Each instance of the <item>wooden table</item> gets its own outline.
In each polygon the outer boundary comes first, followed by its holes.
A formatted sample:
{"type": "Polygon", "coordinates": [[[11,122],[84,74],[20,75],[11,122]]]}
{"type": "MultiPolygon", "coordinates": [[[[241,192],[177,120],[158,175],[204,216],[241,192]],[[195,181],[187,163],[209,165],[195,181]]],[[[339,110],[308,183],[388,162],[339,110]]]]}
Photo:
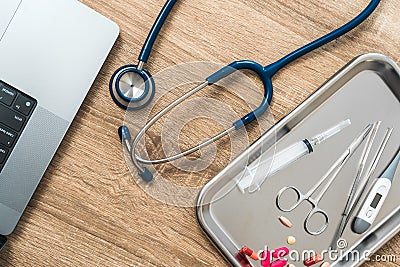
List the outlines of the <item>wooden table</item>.
{"type": "MultiPolygon", "coordinates": [[[[123,64],[134,63],[148,32],[164,1],[158,0],[135,1],[119,0],[82,0],[87,5],[118,23],[121,28],[120,37],[91,89],[67,135],[14,233],[9,236],[9,245],[0,255],[0,266],[226,266],[227,262],[221,257],[197,224],[194,208],[180,208],[165,204],[151,198],[133,182],[122,155],[120,143],[117,136],[117,127],[122,124],[124,112],[115,106],[109,96],[108,87],[109,79],[115,69],[123,64]]],[[[247,0],[214,1],[209,0],[188,0],[179,2],[156,44],[148,68],[153,74],[176,64],[197,61],[209,61],[225,63],[244,58],[261,62],[270,63],[296,48],[346,22],[366,6],[369,0],[336,0],[332,1],[312,0],[277,1],[247,0]]],[[[274,78],[275,92],[272,109],[275,118],[279,119],[293,109],[350,60],[358,55],[369,52],[383,53],[400,63],[400,0],[384,0],[371,18],[349,34],[290,65],[274,78]]],[[[190,133],[183,133],[181,143],[183,149],[215,132],[203,126],[203,122],[194,122],[191,126],[197,134],[195,139],[188,143],[190,133]]],[[[218,151],[222,155],[208,170],[195,175],[204,183],[218,173],[228,162],[223,160],[225,151],[222,146],[218,151]]],[[[379,255],[400,254],[400,236],[397,236],[379,251],[379,255]]],[[[369,263],[365,266],[398,266],[398,263],[369,263]]],[[[166,169],[165,175],[174,176],[174,169],[166,169]]],[[[256,132],[251,138],[258,138],[256,132]]]]}

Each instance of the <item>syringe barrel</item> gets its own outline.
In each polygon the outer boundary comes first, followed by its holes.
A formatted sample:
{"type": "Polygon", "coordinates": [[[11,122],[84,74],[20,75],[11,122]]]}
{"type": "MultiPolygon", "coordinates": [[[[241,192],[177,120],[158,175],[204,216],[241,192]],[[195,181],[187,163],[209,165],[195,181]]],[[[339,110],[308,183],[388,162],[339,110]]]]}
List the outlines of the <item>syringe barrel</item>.
{"type": "Polygon", "coordinates": [[[310,153],[310,149],[305,141],[300,141],[282,150],[251,168],[251,172],[254,177],[251,185],[249,188],[249,193],[258,190],[261,185],[267,177],[271,176],[290,165],[299,159],[306,155],[310,153]]]}

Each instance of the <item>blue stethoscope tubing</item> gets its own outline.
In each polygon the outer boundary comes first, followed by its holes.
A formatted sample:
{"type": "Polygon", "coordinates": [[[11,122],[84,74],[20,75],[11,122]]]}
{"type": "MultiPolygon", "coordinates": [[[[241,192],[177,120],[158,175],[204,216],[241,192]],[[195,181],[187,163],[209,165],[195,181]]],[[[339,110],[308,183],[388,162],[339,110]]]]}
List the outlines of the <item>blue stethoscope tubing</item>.
{"type": "MultiPolygon", "coordinates": [[[[216,140],[227,134],[232,130],[237,130],[252,122],[259,116],[267,111],[272,100],[273,90],[272,77],[280,70],[290,63],[312,51],[336,39],[350,31],[359,25],[370,16],[377,7],[381,0],[371,0],[368,6],[357,16],[348,23],[324,36],[294,51],[275,62],[267,66],[263,66],[255,61],[247,60],[242,60],[233,62],[205,79],[205,83],[194,89],[175,101],[160,112],[144,126],[132,142],[128,128],[125,126],[120,127],[119,132],[120,137],[130,152],[132,161],[139,171],[139,175],[147,182],[151,181],[153,177],[149,170],[140,166],[139,161],[143,164],[154,164],[167,162],[187,155],[207,145],[212,141],[216,140]],[[163,159],[153,160],[145,160],[136,155],[135,148],[139,140],[144,134],[147,129],[160,117],[194,93],[217,82],[238,70],[250,70],[257,74],[263,83],[264,91],[263,99],[260,105],[255,109],[234,123],[231,129],[229,129],[194,148],[188,150],[178,155],[163,159]]],[[[147,61],[157,36],[161,28],[177,0],[168,0],[164,6],[153,27],[143,47],[139,58],[139,62],[138,66],[147,61]]]]}
{"type": "Polygon", "coordinates": [[[330,33],[296,50],[277,61],[265,67],[256,62],[247,60],[237,61],[234,62],[210,76],[206,79],[210,85],[233,73],[235,70],[250,70],[256,73],[260,78],[264,86],[264,98],[260,106],[252,112],[243,117],[242,119],[234,123],[235,128],[237,129],[254,121],[256,117],[264,113],[268,109],[272,99],[273,91],[272,78],[276,73],[287,65],[299,58],[316,49],[336,39],[350,31],[356,27],[369,17],[379,4],[380,0],[372,0],[368,6],[355,18],[346,24],[330,33]]]}
{"type": "Polygon", "coordinates": [[[142,48],[141,52],[138,58],[139,62],[141,61],[146,63],[147,62],[152,50],[154,44],[157,37],[158,36],[161,29],[177,1],[178,0],[168,0],[162,9],[153,26],[151,30],[150,31],[145,43],[142,48]]]}

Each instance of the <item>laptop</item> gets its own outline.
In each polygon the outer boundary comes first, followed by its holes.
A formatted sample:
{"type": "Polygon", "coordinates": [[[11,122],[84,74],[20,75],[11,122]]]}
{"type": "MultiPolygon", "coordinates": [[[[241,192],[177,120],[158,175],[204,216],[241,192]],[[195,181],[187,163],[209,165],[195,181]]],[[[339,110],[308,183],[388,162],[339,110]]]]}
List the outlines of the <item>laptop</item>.
{"type": "Polygon", "coordinates": [[[113,45],[119,33],[119,28],[115,23],[92,10],[76,0],[0,0],[0,235],[9,235],[13,231],[61,142],[113,45]]]}

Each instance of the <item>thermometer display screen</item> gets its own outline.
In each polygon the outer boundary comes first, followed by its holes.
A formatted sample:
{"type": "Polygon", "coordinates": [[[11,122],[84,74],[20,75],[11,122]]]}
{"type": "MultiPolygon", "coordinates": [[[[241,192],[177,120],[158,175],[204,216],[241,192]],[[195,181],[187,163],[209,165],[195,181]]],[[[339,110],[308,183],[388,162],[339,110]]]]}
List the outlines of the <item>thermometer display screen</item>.
{"type": "Polygon", "coordinates": [[[373,208],[376,208],[378,204],[382,197],[382,195],[378,193],[377,193],[374,198],[370,206],[373,208]]]}

